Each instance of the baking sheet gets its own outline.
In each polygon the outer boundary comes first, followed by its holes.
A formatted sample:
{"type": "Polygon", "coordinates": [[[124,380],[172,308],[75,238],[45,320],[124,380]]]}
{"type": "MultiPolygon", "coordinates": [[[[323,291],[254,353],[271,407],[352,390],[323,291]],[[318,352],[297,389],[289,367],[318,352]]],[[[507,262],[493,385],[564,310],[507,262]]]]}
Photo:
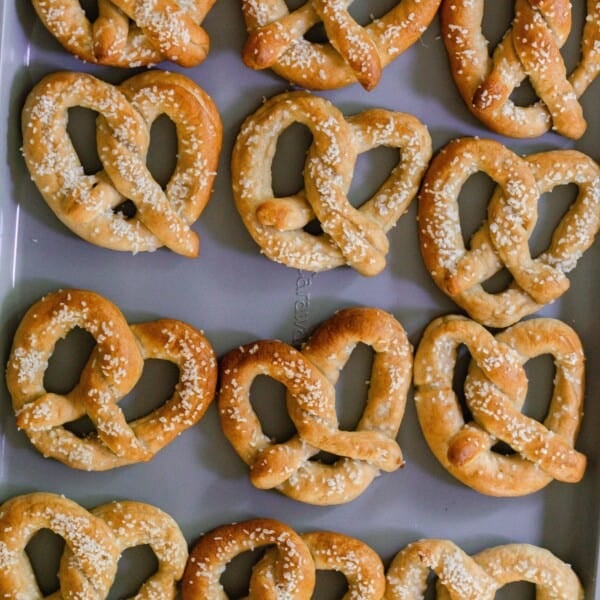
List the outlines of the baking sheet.
{"type": "MultiPolygon", "coordinates": [[[[204,23],[213,43],[208,60],[186,72],[214,98],[224,122],[224,142],[213,198],[194,228],[201,237],[201,256],[191,261],[164,250],[134,256],[94,247],[75,237],[59,223],[31,183],[20,153],[19,112],[27,93],[44,74],[58,69],[83,70],[116,83],[128,77],[129,71],[87,65],[67,55],[39,23],[29,2],[2,2],[0,154],[0,290],[2,338],[1,357],[5,365],[13,333],[26,308],[47,292],[62,287],[92,288],[117,304],[131,323],[158,317],[176,317],[204,330],[219,355],[240,344],[270,336],[298,344],[312,328],[342,306],[374,305],[392,312],[405,327],[415,347],[425,326],[436,316],[459,311],[435,286],[423,267],[417,243],[415,202],[389,235],[391,250],[386,271],[369,280],[346,268],[314,275],[275,264],[260,255],[235,210],[231,196],[229,161],[235,136],[243,119],[266,98],[291,87],[269,72],[253,72],[244,67],[239,57],[245,34],[239,1],[219,0],[204,23]]],[[[597,243],[580,261],[566,296],[539,314],[560,317],[577,330],[587,355],[586,413],[577,448],[590,457],[586,478],[577,485],[554,483],[541,492],[523,498],[499,499],[482,496],[453,480],[432,457],[418,428],[411,395],[398,438],[407,462],[405,469],[381,476],[351,504],[327,508],[304,505],[272,492],[260,492],[249,484],[247,470],[220,432],[215,404],[201,421],[148,463],[102,473],[83,473],[42,458],[16,429],[6,388],[2,384],[0,465],[1,499],[38,489],[61,493],[89,507],[114,499],[133,499],[159,505],[177,520],[190,543],[209,527],[261,515],[281,519],[301,531],[325,528],[356,536],[372,546],[387,561],[409,542],[421,537],[448,537],[470,553],[497,544],[518,541],[543,545],[574,566],[587,591],[586,598],[600,597],[596,581],[598,534],[598,443],[600,375],[600,322],[597,315],[599,249],[597,243]]],[[[577,144],[551,133],[534,140],[512,140],[488,133],[467,111],[451,80],[436,18],[421,40],[385,70],[378,88],[368,94],[357,85],[324,94],[347,114],[378,106],[411,113],[428,125],[436,151],[455,136],[474,135],[496,138],[520,153],[575,146],[598,160],[600,83],[596,82],[582,99],[590,126],[577,144]]],[[[295,126],[283,137],[274,168],[276,191],[290,194],[299,184],[307,133],[295,126]]],[[[124,403],[130,418],[161,402],[173,381],[173,371],[154,361],[145,368],[143,380],[124,403]]],[[[338,385],[340,419],[349,426],[355,420],[368,372],[369,352],[359,349],[338,385]]],[[[393,160],[389,152],[380,149],[360,159],[352,196],[356,202],[373,190],[393,160]]],[[[48,384],[65,390],[77,373],[68,351],[84,354],[90,343],[84,336],[69,336],[52,365],[48,384]]],[[[125,554],[113,592],[115,598],[130,594],[153,562],[146,551],[125,554]]],[[[261,380],[256,408],[264,415],[274,406],[268,432],[280,436],[285,429],[281,389],[261,380]]],[[[89,165],[95,161],[92,118],[83,111],[72,114],[79,124],[75,142],[89,165]]],[[[481,220],[490,187],[484,177],[475,177],[468,187],[471,225],[481,220]]],[[[151,157],[158,172],[169,163],[157,150],[174,148],[170,130],[164,123],[156,128],[151,157]]],[[[507,9],[491,2],[485,28],[497,39],[509,19],[507,9]]],[[[549,394],[547,361],[538,360],[528,368],[533,387],[540,395],[549,394]]],[[[543,226],[549,228],[566,201],[557,192],[541,205],[543,226]]],[[[331,598],[341,583],[332,577],[320,579],[318,598],[331,598]]],[[[510,585],[498,597],[531,598],[530,585],[510,585]]],[[[243,593],[245,566],[228,573],[229,589],[243,593]]],[[[37,541],[33,554],[51,551],[58,557],[57,541],[46,537],[37,541]]],[[[45,586],[53,586],[53,564],[35,560],[45,586]]],[[[386,12],[384,7],[356,7],[364,20],[374,8],[386,12]]],[[[540,408],[530,400],[527,406],[534,412],[540,408]]],[[[570,40],[569,47],[573,54],[578,42],[570,40]]]]}

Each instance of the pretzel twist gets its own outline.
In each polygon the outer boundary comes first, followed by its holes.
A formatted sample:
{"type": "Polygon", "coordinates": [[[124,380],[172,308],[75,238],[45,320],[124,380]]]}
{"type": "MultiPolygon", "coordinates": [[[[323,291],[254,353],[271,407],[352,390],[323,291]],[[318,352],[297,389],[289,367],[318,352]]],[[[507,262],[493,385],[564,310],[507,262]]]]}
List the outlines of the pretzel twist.
{"type": "Polygon", "coordinates": [[[218,402],[223,431],[244,462],[250,466],[250,477],[253,484],[262,489],[276,488],[289,497],[312,504],[327,505],[348,502],[363,492],[381,470],[392,471],[403,465],[402,453],[395,439],[403,416],[412,367],[412,348],[401,325],[389,314],[374,308],[353,308],[340,311],[317,328],[300,352],[280,341],[266,340],[246,345],[223,356],[220,367],[221,379],[218,402]],[[370,345],[375,352],[366,407],[355,431],[340,431],[335,408],[335,384],[342,368],[358,342],[370,345]],[[274,443],[265,434],[250,402],[250,387],[259,374],[268,375],[287,387],[286,406],[298,433],[284,443],[274,443]],[[339,456],[335,464],[329,465],[311,460],[321,449],[339,456]]]}
{"type": "Polygon", "coordinates": [[[586,465],[586,457],[573,448],[580,426],[584,393],[584,356],[580,341],[571,328],[557,320],[546,318],[523,321],[494,336],[474,321],[458,316],[448,316],[434,320],[426,329],[415,356],[414,378],[417,415],[426,441],[439,462],[457,479],[481,493],[497,496],[519,496],[537,491],[555,479],[565,482],[578,482],[583,476],[586,465]],[[530,359],[542,354],[552,354],[556,369],[555,384],[547,415],[542,423],[521,413],[527,392],[527,377],[522,365],[530,359]],[[453,374],[458,348],[462,343],[469,349],[472,358],[464,387],[467,405],[474,420],[466,422],[453,387],[453,374]],[[516,452],[506,456],[493,450],[497,441],[503,441],[516,452]]]}
{"type": "Polygon", "coordinates": [[[515,17],[511,26],[490,57],[487,50],[488,42],[482,34],[484,0],[447,0],[442,3],[440,11],[442,34],[449,56],[452,73],[459,90],[471,112],[494,131],[514,137],[537,137],[551,128],[565,136],[578,140],[585,132],[586,126],[582,108],[578,100],[600,71],[600,48],[597,43],[600,32],[600,7],[595,0],[588,0],[586,21],[582,34],[580,62],[569,76],[560,51],[571,30],[571,2],[564,0],[515,0],[515,17]],[[517,106],[510,98],[511,94],[528,77],[540,101],[525,107],[517,106]]]}
{"type": "Polygon", "coordinates": [[[283,78],[305,88],[318,90],[339,88],[358,81],[366,90],[372,90],[379,82],[383,68],[416,42],[432,21],[440,4],[440,0],[400,0],[396,6],[383,16],[362,27],[353,19],[348,10],[352,0],[311,0],[291,12],[283,0],[242,0],[242,7],[249,35],[242,53],[242,59],[247,66],[254,69],[270,68],[283,78]],[[329,42],[324,44],[310,43],[304,36],[313,26],[323,22],[329,42]]]}
{"type": "Polygon", "coordinates": [[[77,290],[64,290],[47,295],[29,309],[17,329],[7,367],[7,385],[17,417],[17,424],[42,454],[56,459],[74,468],[89,470],[104,470],[150,459],[179,434],[199,421],[213,398],[216,385],[217,366],[213,349],[203,334],[180,321],[165,319],[129,326],[118,308],[104,298],[92,292],[77,290]],[[179,380],[171,397],[162,405],[143,417],[128,423],[117,403],[131,391],[141,376],[144,362],[149,357],[173,362],[179,369],[179,380]],[[65,395],[48,392],[44,386],[44,375],[57,341],[76,327],[83,328],[95,338],[96,343],[75,387],[65,395]],[[85,415],[95,424],[96,431],[82,439],[63,426],[85,415]]]}
{"type": "Polygon", "coordinates": [[[418,191],[418,187],[431,155],[431,142],[427,129],[416,119],[408,115],[377,109],[366,111],[345,119],[341,112],[326,100],[305,92],[291,92],[272,97],[246,120],[236,140],[232,158],[233,193],[237,208],[249,232],[268,258],[292,267],[313,271],[323,271],[347,264],[366,276],[376,275],[384,268],[389,245],[386,233],[394,226],[418,191]],[[272,188],[271,171],[277,140],[281,133],[296,121],[309,128],[313,136],[304,171],[304,189],[290,197],[277,199],[272,188]],[[347,199],[357,155],[382,145],[401,149],[401,160],[378,191],[357,210],[347,199]],[[316,216],[324,233],[320,235],[312,235],[302,229],[316,216]]]}
{"type": "Polygon", "coordinates": [[[310,600],[315,583],[315,568],[309,549],[296,532],[285,524],[272,519],[254,519],[243,522],[221,526],[203,535],[192,548],[182,582],[182,600],[199,600],[207,598],[217,598],[225,600],[227,596],[219,580],[228,563],[243,552],[273,545],[272,560],[268,566],[264,565],[259,574],[251,578],[248,600],[275,600],[279,598],[287,598],[291,600],[310,600]]]}
{"type": "Polygon", "coordinates": [[[451,141],[432,161],[424,178],[419,197],[419,232],[421,249],[425,264],[437,285],[476,320],[488,326],[503,327],[514,323],[560,297],[570,287],[566,274],[575,267],[579,258],[593,244],[600,225],[600,169],[595,161],[578,151],[558,150],[534,154],[523,159],[493,140],[463,138],[451,141]],[[539,197],[557,186],[571,183],[578,187],[578,196],[555,229],[550,246],[534,259],[527,244],[537,222],[539,197]],[[489,203],[487,218],[474,234],[466,249],[461,230],[458,203],[458,196],[465,181],[477,171],[483,171],[498,184],[489,203]],[[503,268],[507,268],[514,280],[504,291],[493,294],[485,291],[482,284],[503,268]]]}
{"type": "Polygon", "coordinates": [[[453,598],[464,600],[493,600],[498,590],[507,584],[525,580],[535,585],[537,597],[553,598],[557,600],[583,600],[583,588],[576,575],[571,568],[548,550],[528,544],[508,544],[489,548],[472,556],[468,555],[451,541],[438,539],[423,539],[408,545],[395,556],[386,573],[387,582],[385,600],[423,600],[427,587],[427,579],[431,569],[437,577],[436,587],[438,600],[449,600],[453,598]]]}
{"type": "Polygon", "coordinates": [[[199,255],[199,239],[189,227],[201,214],[209,199],[221,146],[222,128],[218,112],[210,97],[193,82],[182,75],[157,71],[149,71],[130,78],[117,87],[83,73],[57,72],[46,77],[36,85],[27,98],[22,116],[23,154],[32,179],[54,213],[70,230],[91,243],[116,250],[151,251],[163,245],[180,254],[191,257],[199,255]],[[175,123],[178,140],[178,154],[176,166],[164,190],[154,179],[146,165],[152,122],[163,113],[175,123]],[[104,170],[87,176],[67,132],[68,110],[77,105],[97,112],[97,149],[104,170]],[[135,204],[135,215],[129,218],[120,209],[126,199],[135,204]]]}
{"type": "Polygon", "coordinates": [[[60,591],[45,597],[58,600],[62,598],[85,598],[91,600],[104,600],[108,595],[117,573],[118,562],[121,554],[127,548],[149,544],[158,559],[158,571],[142,585],[135,598],[146,600],[158,597],[168,600],[175,599],[176,584],[182,577],[188,555],[186,541],[178,526],[170,516],[154,506],[131,501],[106,504],[89,512],[75,502],[54,494],[39,492],[11,498],[0,507],[0,548],[2,552],[0,567],[0,594],[6,598],[43,598],[25,549],[35,534],[42,529],[49,529],[64,539],[66,543],[59,567],[60,591]]]}
{"type": "Polygon", "coordinates": [[[185,67],[191,67],[200,64],[208,55],[210,43],[208,35],[200,25],[214,4],[214,0],[193,0],[183,3],[176,0],[98,0],[98,18],[92,23],[88,18],[79,0],[33,0],[33,4],[43,24],[67,51],[87,62],[126,68],[147,66],[168,60],[185,67]]]}

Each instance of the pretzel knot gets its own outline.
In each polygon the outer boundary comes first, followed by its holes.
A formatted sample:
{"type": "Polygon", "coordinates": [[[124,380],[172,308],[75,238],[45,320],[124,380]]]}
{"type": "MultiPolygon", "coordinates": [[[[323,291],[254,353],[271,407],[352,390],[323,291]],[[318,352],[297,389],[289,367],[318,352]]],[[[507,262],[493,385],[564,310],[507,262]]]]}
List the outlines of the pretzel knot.
{"type": "Polygon", "coordinates": [[[232,158],[233,193],[237,208],[249,232],[267,257],[288,266],[313,271],[322,271],[348,264],[364,275],[375,275],[384,268],[389,245],[386,233],[394,226],[418,191],[419,184],[431,156],[431,141],[426,127],[412,116],[379,109],[372,109],[345,119],[341,112],[325,99],[303,92],[292,92],[275,96],[266,102],[246,120],[236,140],[232,158]],[[304,189],[290,197],[276,199],[272,186],[271,170],[278,136],[296,121],[311,130],[313,138],[304,169],[304,189]],[[359,154],[382,145],[400,149],[401,160],[374,196],[357,209],[350,204],[347,195],[351,185],[356,159],[359,154]],[[323,231],[322,235],[312,235],[303,228],[316,217],[323,231]]]}
{"type": "Polygon", "coordinates": [[[58,495],[40,492],[16,497],[9,500],[0,507],[0,548],[3,552],[0,567],[0,594],[5,598],[82,598],[100,600],[107,598],[117,573],[118,562],[122,552],[129,548],[149,544],[158,561],[158,569],[141,587],[136,598],[160,597],[166,600],[175,598],[176,584],[182,577],[188,555],[186,541],[178,526],[170,516],[154,506],[130,501],[106,504],[89,512],[74,502],[58,495]],[[40,529],[49,529],[64,539],[66,543],[59,567],[60,592],[44,597],[39,588],[26,551],[29,542],[40,529]]]}
{"type": "Polygon", "coordinates": [[[255,69],[271,68],[284,79],[308,89],[333,89],[357,82],[369,91],[378,84],[383,68],[416,42],[432,21],[440,4],[440,0],[399,0],[398,4],[383,16],[363,27],[354,20],[347,9],[353,0],[311,0],[291,12],[283,0],[243,0],[242,7],[249,35],[242,53],[243,62],[249,67],[255,69]],[[319,23],[323,24],[329,42],[324,44],[311,43],[304,36],[311,28],[319,23]]]}
{"type": "Polygon", "coordinates": [[[223,431],[240,456],[249,467],[252,484],[262,489],[276,488],[289,497],[312,504],[327,505],[348,502],[363,492],[381,470],[391,472],[403,465],[401,450],[395,440],[403,416],[412,369],[412,348],[401,325],[389,314],[374,308],[353,308],[340,311],[317,328],[300,352],[280,341],[266,340],[246,345],[227,354],[220,364],[221,380],[218,403],[223,431]],[[335,408],[335,384],[342,368],[359,342],[370,345],[375,353],[372,368],[367,402],[355,431],[340,431],[335,408]],[[276,444],[266,436],[250,402],[250,388],[257,375],[268,375],[287,387],[286,407],[298,433],[285,442],[276,444]],[[312,459],[321,450],[337,455],[338,460],[331,466],[312,459]]]}
{"type": "Polygon", "coordinates": [[[201,24],[215,0],[191,0],[184,2],[173,0],[98,0],[98,18],[92,23],[88,18],[79,0],[33,0],[33,4],[44,25],[57,39],[67,51],[87,62],[127,68],[150,65],[167,60],[174,62],[184,67],[192,67],[203,62],[209,52],[210,40],[201,24]]]}
{"type": "Polygon", "coordinates": [[[579,258],[593,244],[600,225],[600,169],[595,161],[580,152],[569,150],[559,150],[540,153],[521,158],[497,142],[490,140],[463,138],[452,141],[433,160],[424,178],[419,197],[419,225],[420,245],[425,264],[437,285],[476,320],[488,326],[501,327],[510,325],[557,299],[570,287],[566,273],[575,267],[579,258]],[[578,186],[578,195],[555,229],[550,246],[533,259],[528,243],[538,219],[538,199],[557,186],[571,184],[578,186]],[[479,170],[486,173],[498,184],[488,205],[487,219],[472,236],[467,250],[461,230],[458,201],[460,191],[467,178],[479,170]],[[505,266],[513,277],[512,283],[500,293],[487,293],[482,284],[500,271],[505,266]]]}
{"type": "Polygon", "coordinates": [[[528,544],[507,544],[486,549],[470,557],[451,541],[438,539],[423,539],[408,545],[395,556],[387,571],[385,600],[423,600],[427,587],[427,579],[431,570],[437,577],[436,587],[438,600],[449,600],[454,597],[463,600],[493,600],[498,590],[508,584],[525,580],[535,585],[537,597],[545,597],[563,600],[582,600],[584,596],[581,584],[571,567],[546,549],[528,544]]]}
{"type": "Polygon", "coordinates": [[[210,97],[189,79],[179,74],[150,71],[130,78],[117,87],[82,73],[57,72],[46,77],[36,85],[27,98],[22,116],[23,154],[32,179],[56,216],[70,229],[85,240],[114,250],[151,251],[163,245],[180,254],[191,257],[199,255],[199,239],[189,226],[198,219],[209,199],[221,146],[222,128],[218,112],[210,97]],[[178,142],[177,163],[165,190],[155,181],[146,164],[152,124],[160,114],[165,114],[175,123],[178,142]],[[97,149],[104,170],[96,174],[86,175],[67,131],[69,108],[80,106],[97,112],[97,149]],[[125,200],[136,208],[134,216],[125,216],[125,200]]]}
{"type": "Polygon", "coordinates": [[[426,441],[439,462],[456,478],[481,493],[497,496],[519,496],[537,491],[555,479],[565,482],[577,482],[583,477],[587,458],[573,448],[580,426],[584,391],[584,356],[580,341],[572,328],[554,319],[542,318],[520,322],[494,337],[480,325],[463,317],[449,316],[436,319],[427,327],[415,356],[414,377],[417,414],[426,441]],[[530,359],[543,354],[553,355],[556,372],[553,395],[543,424],[521,413],[527,392],[527,377],[522,365],[530,359]],[[473,420],[466,422],[453,386],[453,375],[458,347],[464,343],[472,357],[464,388],[467,404],[473,420]],[[507,444],[515,453],[506,455],[494,449],[498,440],[507,444]]]}
{"type": "Polygon", "coordinates": [[[179,434],[199,421],[214,397],[217,369],[214,352],[208,340],[198,331],[180,321],[165,319],[129,326],[119,309],[107,300],[92,292],[77,290],[64,290],[47,295],[29,309],[17,329],[7,367],[7,385],[17,417],[17,423],[43,455],[54,458],[74,468],[89,470],[104,470],[150,459],[179,434]],[[128,423],[117,403],[134,388],[142,373],[145,360],[151,358],[173,362],[179,369],[179,380],[171,397],[162,405],[143,417],[128,423]],[[44,375],[57,341],[76,327],[84,329],[94,337],[96,343],[75,387],[65,395],[48,392],[44,386],[44,375]],[[63,426],[85,415],[90,418],[97,430],[83,439],[63,426]]]}
{"type": "Polygon", "coordinates": [[[484,0],[443,1],[440,12],[442,33],[449,55],[452,73],[461,94],[472,113],[494,131],[514,137],[533,137],[541,135],[551,128],[563,135],[575,139],[582,136],[586,128],[582,107],[578,100],[600,71],[600,48],[597,42],[600,35],[600,7],[597,2],[587,2],[587,16],[582,35],[580,62],[569,75],[559,49],[565,44],[571,30],[571,2],[566,0],[516,0],[513,24],[489,57],[487,49],[488,43],[482,33],[482,23],[484,12],[484,0]],[[513,92],[528,77],[540,101],[528,106],[518,106],[509,98],[513,92]]]}

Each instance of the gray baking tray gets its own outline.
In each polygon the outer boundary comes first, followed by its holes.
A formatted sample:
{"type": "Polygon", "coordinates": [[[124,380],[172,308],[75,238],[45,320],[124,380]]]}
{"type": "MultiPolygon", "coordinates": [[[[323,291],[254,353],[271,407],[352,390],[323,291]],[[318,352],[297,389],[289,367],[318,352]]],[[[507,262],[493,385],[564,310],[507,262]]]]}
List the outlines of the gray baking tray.
{"type": "MultiPolygon", "coordinates": [[[[194,228],[201,235],[201,257],[190,261],[165,250],[135,256],[103,249],[84,243],[58,222],[31,182],[20,154],[20,109],[29,90],[44,74],[59,69],[83,70],[117,83],[130,73],[86,64],[66,54],[39,22],[29,2],[1,2],[0,239],[1,359],[5,364],[14,330],[27,307],[47,292],[62,287],[91,288],[116,302],[131,323],[163,316],[181,319],[205,331],[219,355],[242,343],[273,336],[295,344],[339,307],[370,304],[391,311],[404,325],[415,347],[425,326],[436,316],[459,311],[435,286],[423,266],[417,243],[415,202],[389,235],[391,250],[385,271],[367,280],[348,268],[313,275],[275,264],[261,256],[233,206],[229,166],[232,145],[242,120],[266,98],[291,87],[270,72],[250,72],[239,59],[245,33],[239,1],[219,0],[204,23],[213,43],[209,57],[202,65],[186,71],[216,102],[224,123],[224,144],[212,200],[194,228]]],[[[356,536],[372,546],[387,561],[409,542],[422,537],[447,537],[471,553],[496,544],[519,541],[545,546],[572,565],[583,581],[587,598],[600,598],[597,583],[598,512],[598,429],[600,422],[600,321],[597,314],[599,247],[595,244],[570,276],[571,288],[563,298],[539,313],[564,319],[580,334],[587,356],[586,414],[577,447],[590,457],[586,478],[577,485],[554,483],[538,493],[522,498],[498,499],[480,495],[451,478],[431,456],[419,429],[410,395],[399,438],[407,463],[405,469],[379,477],[358,499],[346,505],[324,508],[301,504],[273,492],[258,491],[249,484],[247,470],[221,433],[214,403],[202,421],[157,455],[152,462],[102,473],[82,473],[41,457],[16,428],[5,386],[1,386],[0,482],[2,499],[34,490],[57,491],[89,507],[114,499],[133,499],[155,504],[170,513],[180,524],[189,542],[216,525],[261,515],[279,518],[301,531],[325,528],[356,536]]],[[[583,99],[590,127],[577,144],[551,133],[535,140],[514,140],[491,134],[465,109],[451,78],[436,18],[420,41],[385,70],[379,86],[369,94],[356,85],[323,94],[348,114],[376,106],[412,113],[428,125],[436,151],[455,136],[474,135],[496,138],[520,153],[575,146],[598,160],[600,82],[595,83],[583,99]]],[[[274,171],[276,191],[290,194],[300,185],[307,132],[295,125],[282,137],[274,171]]],[[[349,427],[358,417],[368,371],[369,352],[359,348],[338,385],[340,420],[349,427]]],[[[154,361],[146,367],[142,381],[124,404],[132,417],[159,403],[173,383],[173,371],[154,361]]],[[[64,391],[74,380],[88,340],[72,334],[60,347],[48,376],[49,386],[64,391]],[[69,359],[69,350],[81,358],[69,359]]],[[[352,192],[355,202],[374,190],[392,161],[392,153],[381,149],[361,158],[352,192]]],[[[112,597],[130,595],[153,561],[144,549],[125,553],[112,597]]],[[[267,428],[272,435],[284,436],[283,390],[262,380],[255,390],[268,398],[256,402],[262,415],[274,408],[267,428]]],[[[532,380],[526,411],[538,415],[550,393],[548,362],[538,358],[527,368],[532,380]]],[[[42,536],[31,549],[44,586],[52,588],[59,547],[57,540],[42,536]]],[[[172,132],[164,122],[156,124],[150,162],[158,177],[166,175],[173,148],[172,132]]],[[[93,118],[83,110],[72,113],[76,143],[90,166],[95,163],[93,118]]],[[[482,218],[491,185],[484,177],[474,177],[465,192],[473,196],[463,218],[475,226],[482,218]]],[[[541,204],[542,223],[537,243],[542,244],[572,191],[553,194],[541,204]]],[[[490,2],[485,27],[496,41],[509,21],[511,8],[490,2]]],[[[243,594],[246,567],[239,564],[227,575],[232,592],[243,594]]],[[[532,586],[517,584],[506,587],[498,598],[532,598],[532,586]]],[[[332,598],[341,585],[337,577],[320,577],[320,598],[332,598]]],[[[387,5],[356,8],[358,18],[365,20],[373,9],[384,13],[387,5]]],[[[570,54],[576,54],[578,40],[568,42],[570,54]]]]}

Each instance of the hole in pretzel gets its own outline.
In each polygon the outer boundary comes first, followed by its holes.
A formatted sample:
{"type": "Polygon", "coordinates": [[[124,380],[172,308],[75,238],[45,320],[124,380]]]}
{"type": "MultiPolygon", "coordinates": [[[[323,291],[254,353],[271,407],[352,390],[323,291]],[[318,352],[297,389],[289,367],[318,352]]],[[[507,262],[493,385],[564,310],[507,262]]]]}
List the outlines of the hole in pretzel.
{"type": "Polygon", "coordinates": [[[568,212],[569,208],[574,202],[578,192],[578,187],[574,184],[556,186],[551,192],[543,194],[538,205],[538,219],[529,241],[529,246],[532,257],[538,256],[542,253],[547,250],[550,245],[553,233],[563,216],[568,212]]]}
{"type": "Polygon", "coordinates": [[[25,551],[31,563],[38,585],[44,596],[48,595],[59,589],[58,569],[59,569],[60,558],[64,550],[65,542],[63,538],[48,529],[42,529],[34,535],[26,546],[25,551]]]}
{"type": "Polygon", "coordinates": [[[566,67],[567,73],[571,73],[575,68],[580,59],[581,51],[581,43],[585,22],[586,24],[587,8],[585,2],[571,2],[572,15],[570,32],[566,42],[561,49],[561,53],[566,67]]]}
{"type": "Polygon", "coordinates": [[[69,332],[66,337],[58,341],[55,346],[54,351],[48,362],[48,367],[44,376],[44,388],[49,392],[60,394],[65,394],[72,390],[78,382],[82,371],[96,343],[94,337],[84,329],[77,327],[69,332]]]}
{"type": "Polygon", "coordinates": [[[88,20],[93,23],[97,19],[99,15],[98,0],[79,0],[79,3],[85,14],[88,20]]]}
{"type": "Polygon", "coordinates": [[[528,379],[528,392],[522,410],[523,414],[543,423],[549,410],[550,400],[552,396],[556,371],[553,357],[549,354],[544,354],[531,359],[524,364],[524,368],[528,379]]]}
{"type": "Polygon", "coordinates": [[[337,455],[323,450],[320,451],[310,457],[309,456],[309,461],[316,462],[326,465],[334,465],[341,457],[337,455]]]}
{"type": "Polygon", "coordinates": [[[352,431],[356,429],[365,408],[374,353],[371,347],[360,342],[353,351],[348,361],[340,372],[340,376],[336,385],[336,411],[340,430],[352,431]]]}
{"type": "Polygon", "coordinates": [[[464,422],[467,423],[473,420],[470,410],[467,405],[464,389],[464,385],[469,364],[471,359],[471,355],[466,346],[461,344],[457,350],[457,354],[453,376],[452,388],[458,400],[461,409],[464,422]]]}
{"type": "Polygon", "coordinates": [[[514,89],[509,98],[516,106],[525,107],[532,105],[540,99],[538,97],[528,77],[521,82],[521,84],[514,89]]]}
{"type": "Polygon", "coordinates": [[[399,161],[399,153],[397,149],[384,146],[379,146],[369,151],[359,154],[355,166],[354,173],[350,189],[348,194],[348,198],[353,207],[359,207],[369,198],[373,196],[389,176],[392,171],[399,161]]]}
{"type": "Polygon", "coordinates": [[[490,198],[492,197],[496,184],[485,172],[477,172],[469,177],[463,184],[458,197],[459,215],[462,234],[464,243],[466,248],[470,248],[470,240],[473,235],[481,226],[483,221],[487,220],[487,212],[490,198]]]}
{"type": "Polygon", "coordinates": [[[537,598],[536,593],[535,584],[533,583],[522,581],[518,581],[507,584],[497,591],[495,596],[495,600],[525,600],[537,598]]]}
{"type": "Polygon", "coordinates": [[[271,168],[272,178],[272,187],[275,197],[285,197],[297,194],[304,186],[302,171],[305,163],[306,154],[312,141],[312,134],[307,127],[299,123],[294,123],[282,132],[277,141],[276,149],[271,168]]]}
{"type": "Polygon", "coordinates": [[[500,3],[495,0],[485,0],[485,6],[481,28],[483,35],[489,42],[489,48],[492,51],[502,39],[506,31],[510,29],[514,16],[514,3],[510,2],[500,3]]]}
{"type": "Polygon", "coordinates": [[[177,133],[175,123],[165,114],[161,114],[152,124],[150,132],[150,145],[148,150],[146,163],[149,170],[153,177],[161,186],[164,189],[169,181],[175,169],[177,158],[177,133]]]}
{"type": "Polygon", "coordinates": [[[316,44],[327,44],[329,41],[325,28],[321,21],[310,28],[303,36],[306,41],[316,44]]]}
{"type": "Polygon", "coordinates": [[[137,212],[137,209],[134,203],[130,200],[126,200],[113,208],[113,212],[122,214],[126,219],[134,218],[137,212]]]}
{"type": "Polygon", "coordinates": [[[263,432],[276,443],[282,443],[291,438],[296,432],[295,427],[288,414],[285,401],[286,389],[282,384],[267,376],[259,375],[253,381],[250,392],[251,404],[260,421],[263,432]]]}
{"type": "Polygon", "coordinates": [[[158,567],[158,561],[154,553],[149,545],[146,544],[126,549],[121,555],[119,560],[117,574],[108,596],[106,600],[117,600],[123,598],[133,598],[143,583],[157,571],[158,567]]]}
{"type": "Polygon", "coordinates": [[[354,0],[347,9],[349,13],[358,24],[364,26],[383,16],[398,5],[397,0],[379,0],[378,2],[362,1],[354,0]]]}
{"type": "Polygon", "coordinates": [[[508,269],[502,267],[502,269],[482,283],[483,289],[488,293],[492,294],[499,293],[505,290],[513,280],[513,279],[508,269]]]}
{"type": "Polygon", "coordinates": [[[98,113],[92,110],[80,106],[76,106],[68,109],[68,116],[67,131],[72,144],[87,175],[98,173],[103,167],[97,152],[96,139],[96,120],[98,113]]]}
{"type": "Polygon", "coordinates": [[[345,576],[340,572],[332,570],[316,570],[316,580],[315,591],[313,595],[313,600],[339,600],[348,590],[348,584],[345,576]]]}
{"type": "Polygon", "coordinates": [[[220,579],[221,584],[225,590],[227,598],[243,598],[247,596],[249,592],[249,583],[253,568],[263,555],[266,548],[259,548],[252,551],[247,551],[238,555],[229,562],[220,579]]]}

